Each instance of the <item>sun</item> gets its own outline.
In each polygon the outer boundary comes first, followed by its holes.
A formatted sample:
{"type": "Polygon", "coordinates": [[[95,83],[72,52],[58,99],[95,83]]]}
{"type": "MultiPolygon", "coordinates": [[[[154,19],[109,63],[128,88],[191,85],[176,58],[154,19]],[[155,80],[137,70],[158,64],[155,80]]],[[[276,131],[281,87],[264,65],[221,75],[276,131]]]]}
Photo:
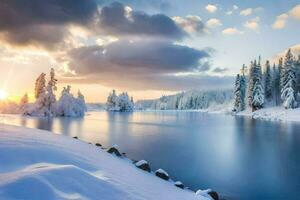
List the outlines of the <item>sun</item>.
{"type": "Polygon", "coordinates": [[[5,100],[7,97],[7,92],[3,90],[0,90],[0,100],[5,100]]]}

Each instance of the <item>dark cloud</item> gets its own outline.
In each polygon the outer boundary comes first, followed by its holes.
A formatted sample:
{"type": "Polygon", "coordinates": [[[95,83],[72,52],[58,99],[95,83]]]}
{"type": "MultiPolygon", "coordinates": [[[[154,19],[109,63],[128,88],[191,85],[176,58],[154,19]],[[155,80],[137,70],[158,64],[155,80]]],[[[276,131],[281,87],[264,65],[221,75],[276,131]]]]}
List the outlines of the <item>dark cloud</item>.
{"type": "Polygon", "coordinates": [[[160,89],[169,90],[180,90],[192,88],[197,88],[206,87],[209,83],[212,87],[218,84],[225,86],[229,86],[233,83],[231,77],[223,77],[223,78],[205,75],[178,75],[178,73],[194,72],[203,73],[211,69],[208,61],[210,57],[209,53],[203,50],[199,50],[185,46],[176,44],[170,42],[154,40],[141,40],[133,41],[123,40],[112,43],[107,46],[92,46],[75,49],[69,52],[67,59],[71,70],[75,71],[77,75],[73,77],[64,77],[64,82],[89,83],[98,83],[106,86],[119,88],[136,89],[140,90],[145,89],[151,89],[156,90],[160,89]]]}
{"type": "Polygon", "coordinates": [[[105,6],[101,9],[99,26],[100,32],[107,34],[122,36],[131,35],[143,35],[160,37],[176,39],[181,39],[188,34],[178,26],[177,26],[173,20],[167,16],[162,14],[149,15],[143,12],[131,11],[127,10],[123,4],[115,2],[107,6],[105,6]]]}
{"type": "MultiPolygon", "coordinates": [[[[114,42],[106,46],[94,46],[84,47],[72,50],[69,54],[70,61],[70,67],[77,72],[81,74],[100,73],[104,73],[121,74],[125,73],[144,74],[144,73],[151,74],[172,73],[198,71],[204,71],[201,61],[210,57],[207,52],[185,46],[179,45],[163,40],[137,40],[133,41],[127,40],[123,40],[114,42]]],[[[204,68],[209,68],[206,62],[204,68]]]]}
{"type": "Polygon", "coordinates": [[[60,42],[63,38],[65,34],[64,26],[68,24],[78,24],[86,26],[97,12],[97,3],[93,0],[32,0],[28,1],[22,0],[1,0],[0,7],[0,32],[9,42],[18,44],[37,43],[41,43],[46,46],[51,44],[60,42]]]}

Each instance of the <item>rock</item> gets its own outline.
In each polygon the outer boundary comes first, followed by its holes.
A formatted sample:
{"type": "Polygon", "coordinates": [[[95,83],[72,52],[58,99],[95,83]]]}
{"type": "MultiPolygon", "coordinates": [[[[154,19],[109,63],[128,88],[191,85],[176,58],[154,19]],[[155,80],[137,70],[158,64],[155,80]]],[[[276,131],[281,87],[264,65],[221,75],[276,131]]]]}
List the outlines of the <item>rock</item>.
{"type": "Polygon", "coordinates": [[[219,200],[219,196],[218,193],[210,189],[206,189],[208,190],[198,190],[196,191],[196,195],[204,196],[206,197],[210,197],[214,200],[219,200]]]}
{"type": "Polygon", "coordinates": [[[99,147],[103,146],[99,143],[94,144],[99,147]]]}
{"type": "Polygon", "coordinates": [[[169,180],[169,176],[167,172],[162,169],[159,169],[155,171],[155,174],[156,176],[161,178],[165,180],[169,180]]]}
{"type": "Polygon", "coordinates": [[[178,181],[177,180],[174,184],[175,186],[180,188],[183,189],[184,189],[184,186],[182,182],[178,181]]]}
{"type": "Polygon", "coordinates": [[[117,150],[117,146],[115,145],[113,146],[106,151],[109,153],[114,154],[119,157],[121,157],[122,156],[118,149],[117,150]]]}
{"type": "Polygon", "coordinates": [[[217,192],[215,191],[211,191],[207,193],[215,200],[219,200],[219,196],[217,192]]]}
{"type": "Polygon", "coordinates": [[[72,138],[77,139],[79,138],[76,136],[72,138]]]}
{"type": "Polygon", "coordinates": [[[143,160],[141,160],[137,162],[136,161],[135,166],[138,167],[138,168],[143,170],[149,172],[151,171],[151,170],[150,166],[147,161],[143,160]]]}

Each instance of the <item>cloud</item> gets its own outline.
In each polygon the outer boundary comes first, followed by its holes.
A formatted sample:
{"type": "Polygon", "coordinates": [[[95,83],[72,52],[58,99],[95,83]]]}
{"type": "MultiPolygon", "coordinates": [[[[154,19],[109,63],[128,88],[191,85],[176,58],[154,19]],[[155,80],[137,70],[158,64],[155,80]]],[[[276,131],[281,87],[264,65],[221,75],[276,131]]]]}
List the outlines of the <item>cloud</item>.
{"type": "Polygon", "coordinates": [[[259,26],[260,19],[261,18],[258,17],[254,18],[245,22],[244,24],[244,28],[245,27],[254,31],[258,32],[260,27],[259,26]]]}
{"type": "Polygon", "coordinates": [[[229,68],[225,68],[217,67],[212,71],[215,73],[221,74],[229,70],[227,69],[229,68]]]}
{"type": "Polygon", "coordinates": [[[193,15],[189,15],[185,17],[176,16],[172,18],[178,26],[179,26],[188,33],[192,34],[199,33],[201,34],[206,32],[207,31],[205,26],[202,20],[199,16],[193,15]]]}
{"type": "Polygon", "coordinates": [[[143,35],[170,38],[177,39],[181,39],[187,35],[181,28],[177,26],[173,20],[167,16],[162,14],[149,15],[145,13],[141,12],[134,11],[120,3],[116,2],[102,8],[99,17],[98,31],[103,34],[115,35],[120,37],[125,36],[136,36],[143,35]]]}
{"type": "Polygon", "coordinates": [[[243,32],[238,30],[237,28],[227,28],[223,30],[222,33],[226,35],[232,35],[243,34],[243,32]]]}
{"type": "Polygon", "coordinates": [[[297,20],[300,20],[300,4],[296,6],[289,11],[291,17],[292,17],[297,20]]]}
{"type": "Polygon", "coordinates": [[[208,12],[213,13],[215,13],[218,9],[218,7],[217,6],[212,4],[208,4],[205,8],[208,12]]]}
{"type": "Polygon", "coordinates": [[[218,26],[222,26],[222,24],[220,20],[215,18],[210,18],[212,19],[209,19],[206,23],[207,26],[211,28],[217,27],[218,26]]]}
{"type": "Polygon", "coordinates": [[[283,14],[282,14],[278,16],[277,17],[275,22],[273,23],[272,28],[275,29],[280,29],[284,28],[289,17],[289,15],[285,13],[283,14]]]}
{"type": "Polygon", "coordinates": [[[21,45],[29,43],[37,43],[42,44],[45,46],[60,42],[65,35],[64,33],[64,26],[70,24],[87,25],[97,12],[97,4],[92,0],[42,0],[44,1],[36,0],[26,1],[26,3],[21,0],[3,0],[0,5],[0,34],[2,37],[10,42],[21,45]]]}
{"type": "MultiPolygon", "coordinates": [[[[111,84],[116,87],[122,87],[126,85],[131,88],[138,87],[143,83],[148,82],[144,85],[145,89],[152,87],[149,83],[150,81],[154,84],[160,79],[165,77],[174,76],[178,73],[184,73],[188,72],[192,73],[199,72],[206,72],[211,68],[208,60],[210,57],[210,53],[205,50],[198,50],[185,46],[176,44],[163,40],[147,40],[146,39],[133,41],[127,40],[122,40],[111,43],[105,46],[91,46],[78,48],[71,51],[68,54],[64,59],[64,62],[67,62],[70,70],[76,72],[76,77],[73,81],[78,80],[78,83],[85,83],[90,81],[108,86],[111,84]]],[[[165,80],[160,80],[162,82],[165,80]]]]}
{"type": "Polygon", "coordinates": [[[286,13],[284,13],[276,17],[276,19],[272,26],[273,29],[283,29],[286,25],[286,24],[290,18],[297,20],[300,20],[300,4],[298,5],[297,5],[291,9],[291,10],[286,13]]]}
{"type": "Polygon", "coordinates": [[[241,10],[240,15],[244,16],[248,16],[252,14],[253,10],[252,8],[246,8],[248,9],[241,10]]]}

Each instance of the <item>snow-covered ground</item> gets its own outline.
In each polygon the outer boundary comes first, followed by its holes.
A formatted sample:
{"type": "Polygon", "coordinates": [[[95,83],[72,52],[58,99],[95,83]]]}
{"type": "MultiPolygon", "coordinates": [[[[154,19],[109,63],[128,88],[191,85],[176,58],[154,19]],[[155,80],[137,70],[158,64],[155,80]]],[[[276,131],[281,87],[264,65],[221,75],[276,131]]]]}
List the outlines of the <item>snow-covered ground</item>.
{"type": "Polygon", "coordinates": [[[300,122],[300,108],[292,109],[286,109],[280,106],[281,107],[273,107],[265,108],[252,112],[250,110],[246,110],[238,113],[235,115],[242,116],[247,116],[251,117],[255,119],[260,119],[274,121],[281,121],[300,122]]]}
{"type": "Polygon", "coordinates": [[[212,199],[203,193],[198,192],[199,196],[187,189],[184,190],[174,186],[173,181],[166,181],[154,176],[153,173],[148,173],[139,169],[126,158],[120,158],[106,152],[100,148],[82,141],[55,134],[45,131],[20,127],[4,125],[0,125],[0,199],[47,200],[65,199],[70,200],[89,200],[100,199],[111,200],[118,199],[122,200],[126,199],[160,200],[158,199],[203,200],[207,200],[212,199]]]}

